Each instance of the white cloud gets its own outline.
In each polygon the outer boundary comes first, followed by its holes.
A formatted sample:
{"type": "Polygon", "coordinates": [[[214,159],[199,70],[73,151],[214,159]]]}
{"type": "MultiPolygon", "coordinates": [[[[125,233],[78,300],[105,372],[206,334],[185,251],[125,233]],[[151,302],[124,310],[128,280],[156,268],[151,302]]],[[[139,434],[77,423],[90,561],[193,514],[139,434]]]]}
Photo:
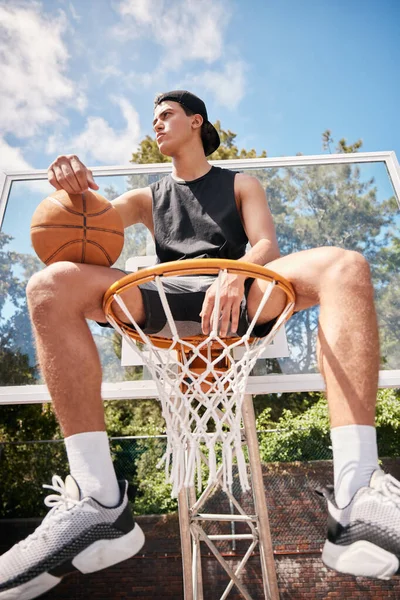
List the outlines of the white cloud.
{"type": "Polygon", "coordinates": [[[23,171],[27,170],[32,169],[32,166],[25,160],[23,156],[20,148],[11,146],[2,138],[0,138],[0,170],[5,171],[23,171]]]}
{"type": "MultiPolygon", "coordinates": [[[[0,171],[8,172],[19,171],[30,171],[34,168],[24,158],[21,149],[17,147],[10,146],[4,139],[0,137],[0,171]]],[[[43,193],[43,197],[49,193],[50,184],[48,183],[47,179],[43,180],[25,180],[17,182],[19,187],[32,193],[43,193]]]]}
{"type": "Polygon", "coordinates": [[[57,17],[47,18],[40,13],[41,5],[35,2],[28,3],[0,4],[0,128],[4,134],[11,133],[20,138],[27,138],[38,134],[41,128],[60,119],[58,111],[60,104],[66,102],[80,110],[84,110],[86,103],[84,95],[75,89],[74,83],[66,77],[65,73],[69,56],[62,37],[66,27],[65,15],[61,12],[57,17]]]}
{"type": "Polygon", "coordinates": [[[69,2],[69,9],[74,20],[79,22],[82,18],[82,16],[78,14],[74,5],[72,2],[69,2]]]}
{"type": "Polygon", "coordinates": [[[185,84],[188,83],[208,90],[214,94],[218,103],[222,106],[231,109],[237,107],[244,96],[245,92],[245,76],[246,66],[243,61],[231,61],[225,64],[223,70],[207,70],[194,76],[191,76],[185,80],[185,84]]]}
{"type": "MultiPolygon", "coordinates": [[[[198,89],[201,97],[204,89],[210,91],[215,97],[218,104],[230,108],[236,108],[245,95],[246,81],[246,65],[243,60],[227,57],[224,41],[224,34],[230,20],[230,6],[227,0],[175,0],[171,3],[167,0],[122,0],[117,9],[122,18],[121,23],[113,33],[123,41],[142,38],[161,46],[160,59],[154,69],[143,72],[132,70],[125,78],[125,84],[134,87],[163,87],[164,81],[171,80],[170,73],[176,73],[180,68],[179,79],[184,82],[184,86],[192,84],[198,89]],[[188,76],[182,75],[183,64],[188,61],[196,61],[195,67],[188,76]],[[207,69],[202,71],[201,62],[206,63],[207,69]]],[[[174,83],[174,87],[182,87],[182,83],[174,83]]]]}
{"type": "Polygon", "coordinates": [[[109,64],[103,67],[101,66],[94,66],[94,69],[98,74],[102,84],[110,78],[115,77],[121,78],[126,76],[123,71],[114,65],[109,64]]]}
{"type": "Polygon", "coordinates": [[[164,52],[161,62],[164,68],[168,70],[176,70],[184,61],[193,60],[203,60],[208,63],[212,63],[221,57],[223,49],[223,33],[229,21],[230,16],[227,2],[223,0],[176,0],[172,3],[161,0],[122,0],[117,9],[123,19],[123,23],[114,29],[114,34],[121,39],[136,39],[142,37],[150,39],[163,48],[164,52]]]}
{"type": "Polygon", "coordinates": [[[140,24],[150,24],[152,20],[152,16],[161,8],[162,9],[164,4],[163,0],[123,0],[117,9],[123,17],[128,15],[134,17],[140,24]]]}
{"type": "Polygon", "coordinates": [[[114,97],[113,101],[119,106],[126,122],[126,126],[124,130],[115,131],[103,117],[89,117],[82,133],[67,140],[59,135],[53,136],[49,139],[46,151],[50,154],[63,154],[76,153],[83,162],[94,161],[106,164],[127,164],[132,153],[136,148],[140,140],[140,126],[138,113],[126,98],[114,97]]]}

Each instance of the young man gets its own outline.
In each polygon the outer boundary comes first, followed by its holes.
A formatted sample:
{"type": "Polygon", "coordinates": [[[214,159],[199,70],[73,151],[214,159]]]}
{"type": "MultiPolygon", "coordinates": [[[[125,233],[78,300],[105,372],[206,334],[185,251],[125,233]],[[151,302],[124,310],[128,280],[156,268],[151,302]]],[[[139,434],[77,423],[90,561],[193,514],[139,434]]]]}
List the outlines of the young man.
{"type": "MultiPolygon", "coordinates": [[[[219,145],[219,136],[209,121],[203,101],[187,91],[174,91],[156,97],[153,126],[161,153],[172,157],[172,173],[150,187],[128,191],[114,201],[126,227],[135,223],[144,223],[155,237],[157,254],[161,261],[207,256],[230,258],[264,265],[291,281],[296,292],[296,311],[320,304],[318,347],[319,366],[326,382],[332,432],[334,463],[334,494],[327,492],[329,511],[329,531],[323,554],[324,563],[340,571],[377,577],[389,577],[398,570],[400,551],[400,520],[399,483],[379,469],[374,424],[379,361],[378,333],[369,266],[360,254],[333,247],[320,247],[280,258],[273,222],[262,186],[255,178],[210,166],[206,159],[219,145]],[[252,248],[245,255],[247,240],[252,248]]],[[[108,287],[122,276],[118,270],[89,265],[58,262],[35,274],[28,284],[27,295],[40,363],[64,434],[71,471],[65,485],[59,479],[52,482],[60,496],[50,496],[53,509],[35,533],[0,558],[0,600],[21,597],[31,599],[56,585],[64,574],[73,568],[89,573],[134,555],[143,544],[143,535],[128,513],[125,484],[117,483],[110,456],[102,406],[100,361],[86,318],[105,323],[101,300],[108,287]]],[[[76,156],[59,156],[49,168],[49,181],[55,188],[77,193],[98,188],[91,173],[76,156]]],[[[240,328],[241,304],[246,288],[242,277],[228,275],[223,283],[220,335],[240,328]]],[[[137,322],[153,330],[164,325],[148,321],[149,308],[153,311],[151,290],[135,289],[124,299],[137,322]]],[[[214,305],[215,284],[200,291],[201,303],[190,319],[207,334],[214,305]]],[[[260,318],[260,324],[268,323],[279,313],[283,301],[277,289],[260,318]]],[[[251,318],[261,294],[262,283],[255,282],[246,290],[248,314],[251,318]]]]}

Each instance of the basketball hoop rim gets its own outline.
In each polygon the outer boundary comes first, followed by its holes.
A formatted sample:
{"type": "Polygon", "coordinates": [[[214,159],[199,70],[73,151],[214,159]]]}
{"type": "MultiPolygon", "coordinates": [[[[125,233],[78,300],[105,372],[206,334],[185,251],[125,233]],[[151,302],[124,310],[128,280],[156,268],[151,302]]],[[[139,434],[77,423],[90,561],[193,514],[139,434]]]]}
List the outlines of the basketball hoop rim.
{"type": "MultiPolygon", "coordinates": [[[[292,284],[282,276],[263,266],[241,261],[226,259],[187,259],[180,261],[171,261],[144,268],[137,272],[126,275],[112,284],[105,293],[103,299],[103,309],[107,318],[111,313],[111,306],[114,300],[114,296],[139,285],[153,280],[158,276],[216,275],[222,270],[249,278],[256,278],[271,282],[275,281],[279,287],[285,291],[287,298],[287,304],[293,304],[287,318],[293,314],[295,301],[295,294],[292,284]]],[[[140,342],[141,338],[129,325],[112,315],[118,326],[134,339],[140,342]]],[[[169,348],[172,342],[171,338],[165,338],[152,335],[147,335],[155,346],[161,348],[169,348]]],[[[200,343],[204,336],[196,335],[184,339],[192,344],[200,343]]],[[[230,338],[224,338],[225,343],[232,344],[236,342],[238,337],[234,336],[230,338]]]]}

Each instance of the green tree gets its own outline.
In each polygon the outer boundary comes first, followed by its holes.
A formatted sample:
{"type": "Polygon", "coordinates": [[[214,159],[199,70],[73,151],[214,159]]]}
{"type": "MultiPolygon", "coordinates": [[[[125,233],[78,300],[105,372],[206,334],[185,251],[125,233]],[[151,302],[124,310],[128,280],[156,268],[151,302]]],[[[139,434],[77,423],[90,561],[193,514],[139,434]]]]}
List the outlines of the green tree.
{"type": "MultiPolygon", "coordinates": [[[[259,443],[261,458],[264,462],[285,462],[332,459],[330,444],[330,428],[327,403],[324,394],[317,394],[317,401],[301,413],[286,409],[272,430],[266,431],[271,428],[271,408],[267,408],[260,414],[257,420],[257,429],[263,431],[259,436],[259,443]]],[[[376,421],[378,445],[380,457],[398,457],[400,452],[400,390],[385,389],[378,392],[376,421]]]]}
{"type": "MultiPolygon", "coordinates": [[[[209,160],[214,160],[254,158],[264,158],[268,155],[264,149],[259,155],[255,149],[246,150],[244,149],[239,150],[235,143],[237,135],[231,131],[222,129],[220,121],[215,121],[214,126],[220,135],[221,145],[213,154],[208,157],[209,160]]],[[[171,162],[171,158],[163,155],[159,150],[156,139],[148,135],[140,142],[138,151],[132,154],[131,162],[136,164],[157,163],[164,163],[171,162]]]]}
{"type": "MultiPolygon", "coordinates": [[[[339,141],[335,149],[335,153],[353,153],[358,151],[363,145],[363,141],[360,139],[352,144],[348,145],[346,139],[342,137],[339,141]]],[[[332,137],[331,131],[328,129],[323,132],[322,137],[322,145],[324,150],[328,150],[331,154],[331,145],[334,144],[334,140],[332,137]]]]}
{"type": "MultiPolygon", "coordinates": [[[[381,200],[373,177],[366,178],[357,164],[337,164],[275,169],[259,169],[252,171],[263,183],[275,222],[278,240],[282,255],[287,255],[301,250],[323,246],[336,246],[361,252],[370,262],[375,286],[380,292],[377,297],[383,296],[383,290],[394,277],[395,267],[390,268],[390,273],[384,271],[383,264],[387,265],[389,240],[392,235],[391,228],[398,210],[394,197],[381,200]]],[[[291,342],[297,347],[296,357],[279,361],[282,369],[288,372],[312,372],[317,370],[315,350],[318,308],[300,313],[292,318],[287,327],[291,342]]],[[[359,141],[352,145],[342,144],[343,151],[351,147],[352,151],[361,146],[359,141]]],[[[389,346],[382,346],[383,357],[391,353],[389,346]]],[[[392,252],[391,256],[394,263],[396,255],[392,252]]]]}
{"type": "MultiPolygon", "coordinates": [[[[28,448],[15,443],[31,439],[51,439],[59,435],[59,429],[53,412],[50,405],[27,404],[0,406],[0,477],[2,484],[0,488],[0,515],[4,517],[19,516],[32,516],[37,510],[41,510],[42,499],[37,496],[38,478],[45,470],[49,471],[49,456],[52,450],[43,446],[34,454],[28,454],[28,448]],[[27,462],[27,455],[32,459],[27,462]]],[[[40,268],[40,262],[34,257],[9,251],[7,247],[11,240],[4,232],[0,232],[0,385],[5,386],[30,385],[35,383],[39,377],[36,365],[26,303],[25,290],[27,280],[31,274],[40,268]],[[12,311],[7,310],[7,304],[14,307],[12,311]]],[[[57,465],[57,452],[54,456],[53,468],[57,465]]]]}
{"type": "Polygon", "coordinates": [[[7,250],[6,246],[8,245],[12,238],[4,233],[0,231],[0,316],[4,308],[6,301],[8,300],[18,306],[23,301],[24,291],[23,285],[20,279],[14,274],[14,265],[20,261],[20,255],[7,250]]]}
{"type": "Polygon", "coordinates": [[[217,121],[214,125],[218,132],[221,140],[221,145],[213,154],[208,157],[209,160],[247,159],[254,158],[266,158],[268,153],[264,150],[262,150],[261,154],[257,154],[255,149],[246,150],[244,149],[239,150],[235,143],[237,135],[231,131],[222,129],[220,121],[217,121]]]}
{"type": "Polygon", "coordinates": [[[171,158],[162,154],[159,150],[156,140],[149,135],[147,135],[139,144],[137,152],[133,153],[130,162],[138,164],[153,164],[171,162],[171,158]]]}
{"type": "Polygon", "coordinates": [[[381,283],[377,288],[376,293],[376,301],[379,308],[381,332],[381,345],[384,363],[387,368],[398,369],[400,362],[399,327],[400,317],[400,299],[399,295],[400,283],[400,238],[395,230],[394,231],[389,245],[382,249],[378,270],[381,283]]]}

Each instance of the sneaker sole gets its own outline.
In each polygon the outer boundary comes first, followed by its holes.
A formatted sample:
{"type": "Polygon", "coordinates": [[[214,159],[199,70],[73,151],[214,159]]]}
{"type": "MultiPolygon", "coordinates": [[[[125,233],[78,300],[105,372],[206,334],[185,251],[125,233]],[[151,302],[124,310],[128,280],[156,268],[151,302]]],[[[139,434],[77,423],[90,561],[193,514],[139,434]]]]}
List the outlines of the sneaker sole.
{"type": "MultiPolygon", "coordinates": [[[[98,540],[92,544],[72,559],[72,565],[82,573],[90,573],[107,568],[132,557],[139,552],[143,545],[145,540],[144,534],[138,524],[127,534],[119,538],[111,540],[98,540]]],[[[45,572],[26,583],[14,588],[0,592],[0,600],[31,600],[40,596],[59,584],[62,578],[53,576],[49,573],[45,572]]]]}
{"type": "Polygon", "coordinates": [[[389,580],[396,573],[399,568],[399,561],[396,556],[380,547],[364,540],[358,541],[348,546],[342,546],[336,545],[326,540],[322,554],[322,560],[325,565],[339,572],[359,576],[376,578],[384,580],[389,580]]]}

